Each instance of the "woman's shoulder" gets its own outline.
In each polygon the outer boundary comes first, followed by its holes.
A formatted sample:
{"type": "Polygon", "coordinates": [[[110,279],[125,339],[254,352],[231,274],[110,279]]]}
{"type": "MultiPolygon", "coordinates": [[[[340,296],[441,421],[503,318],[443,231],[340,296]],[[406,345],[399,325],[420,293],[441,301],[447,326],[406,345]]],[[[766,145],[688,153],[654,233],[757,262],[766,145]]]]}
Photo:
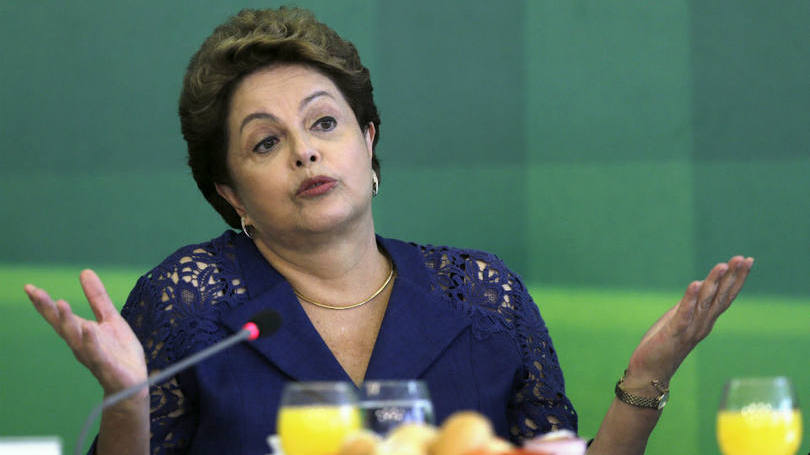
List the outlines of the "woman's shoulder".
{"type": "Polygon", "coordinates": [[[528,293],[520,276],[511,270],[496,254],[476,249],[409,242],[408,246],[418,251],[430,278],[432,292],[440,294],[457,308],[470,316],[473,321],[473,328],[477,336],[483,337],[496,332],[510,332],[514,334],[520,325],[542,323],[538,310],[528,293]]]}
{"type": "Polygon", "coordinates": [[[407,244],[418,250],[424,261],[424,267],[439,280],[437,285],[443,289],[496,288],[505,292],[524,292],[525,288],[519,275],[511,270],[497,255],[483,250],[410,242],[407,244]]]}
{"type": "Polygon", "coordinates": [[[233,230],[227,230],[219,236],[204,242],[185,245],[177,249],[142,277],[154,280],[175,279],[175,274],[184,274],[193,273],[205,270],[211,267],[218,268],[236,263],[235,252],[235,243],[237,235],[233,230]]]}
{"type": "Polygon", "coordinates": [[[173,341],[175,345],[187,345],[191,348],[198,343],[204,345],[222,335],[218,322],[219,314],[225,309],[238,304],[246,296],[235,254],[235,244],[236,234],[231,231],[227,231],[220,236],[205,242],[183,246],[167,257],[138,280],[121,312],[142,341],[158,342],[183,335],[191,338],[173,341]]]}

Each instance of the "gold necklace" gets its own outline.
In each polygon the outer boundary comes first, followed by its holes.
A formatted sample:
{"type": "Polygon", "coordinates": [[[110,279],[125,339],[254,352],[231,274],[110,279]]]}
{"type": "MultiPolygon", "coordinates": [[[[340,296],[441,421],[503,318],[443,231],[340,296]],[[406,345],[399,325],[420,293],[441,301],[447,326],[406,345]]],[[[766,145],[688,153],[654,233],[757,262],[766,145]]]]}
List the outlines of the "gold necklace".
{"type": "Polygon", "coordinates": [[[390,283],[394,275],[394,270],[393,263],[391,263],[389,274],[381,286],[372,295],[360,302],[346,306],[334,306],[318,302],[302,294],[293,287],[294,294],[301,300],[321,308],[335,310],[345,310],[355,308],[363,305],[369,302],[378,296],[390,283]]]}

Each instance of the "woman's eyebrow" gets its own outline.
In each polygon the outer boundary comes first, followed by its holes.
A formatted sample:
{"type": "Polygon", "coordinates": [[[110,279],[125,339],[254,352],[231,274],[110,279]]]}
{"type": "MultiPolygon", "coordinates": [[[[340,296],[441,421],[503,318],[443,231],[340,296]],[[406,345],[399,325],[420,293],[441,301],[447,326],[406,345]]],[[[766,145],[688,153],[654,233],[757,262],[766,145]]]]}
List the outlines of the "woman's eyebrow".
{"type": "Polygon", "coordinates": [[[263,112],[255,112],[248,115],[242,120],[240,128],[240,134],[246,125],[246,124],[253,120],[258,119],[269,119],[274,121],[278,121],[277,117],[269,113],[263,112]]]}
{"type": "Polygon", "coordinates": [[[335,99],[328,91],[320,90],[315,92],[304,98],[301,102],[299,106],[299,111],[303,110],[307,104],[311,102],[315,99],[322,96],[326,96],[335,99]]]}
{"type": "MultiPolygon", "coordinates": [[[[279,120],[272,114],[265,112],[255,112],[246,116],[242,121],[240,127],[240,133],[250,121],[257,119],[269,119],[275,121],[279,120]]],[[[328,92],[323,90],[319,90],[309,95],[302,100],[299,105],[299,111],[304,109],[306,105],[307,105],[317,98],[322,96],[326,96],[333,99],[335,98],[328,92]]]]}

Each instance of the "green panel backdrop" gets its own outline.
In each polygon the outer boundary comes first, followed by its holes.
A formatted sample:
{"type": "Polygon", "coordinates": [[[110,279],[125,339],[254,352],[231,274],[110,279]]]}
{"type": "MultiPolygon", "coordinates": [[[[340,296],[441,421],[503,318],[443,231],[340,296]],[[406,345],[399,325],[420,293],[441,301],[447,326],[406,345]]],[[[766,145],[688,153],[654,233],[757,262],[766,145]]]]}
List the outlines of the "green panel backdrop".
{"type": "MultiPolygon", "coordinates": [[[[649,453],[717,453],[713,420],[722,382],[731,375],[791,375],[805,404],[810,400],[810,375],[805,365],[810,344],[810,89],[810,40],[806,40],[810,11],[807,1],[626,2],[519,0],[501,1],[309,1],[298,2],[355,44],[371,71],[382,122],[378,154],[382,163],[381,195],[373,203],[379,233],[412,241],[485,249],[496,253],[524,277],[550,326],[585,437],[593,436],[632,348],[653,320],[676,302],[689,280],[702,278],[713,264],[739,252],[758,259],[740,301],[673,380],[673,401],[652,438],[649,453]]],[[[117,303],[122,303],[136,278],[181,245],[214,237],[227,227],[199,194],[188,170],[176,112],[181,79],[189,58],[213,27],[243,7],[278,6],[273,1],[123,2],[41,0],[28,2],[0,1],[0,211],[4,219],[0,238],[0,436],[58,434],[71,445],[85,415],[99,397],[98,387],[28,305],[20,287],[27,281],[46,287],[87,313],[75,277],[82,267],[98,267],[117,303]]]]}

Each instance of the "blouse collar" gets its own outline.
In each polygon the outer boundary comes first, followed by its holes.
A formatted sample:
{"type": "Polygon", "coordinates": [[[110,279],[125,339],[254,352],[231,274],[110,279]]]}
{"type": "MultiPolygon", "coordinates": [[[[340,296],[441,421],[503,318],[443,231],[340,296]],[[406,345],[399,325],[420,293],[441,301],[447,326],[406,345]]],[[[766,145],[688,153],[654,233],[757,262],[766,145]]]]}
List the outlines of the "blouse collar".
{"type": "MultiPolygon", "coordinates": [[[[445,349],[470,323],[469,318],[454,307],[453,303],[432,290],[430,275],[418,246],[377,236],[377,241],[390,256],[397,273],[394,285],[366,373],[366,379],[405,379],[418,378],[445,349]]],[[[233,236],[237,261],[249,298],[246,303],[226,313],[222,320],[231,330],[236,331],[255,314],[265,309],[273,309],[281,315],[281,328],[273,335],[250,342],[252,347],[296,381],[319,380],[350,381],[349,377],[339,364],[310,321],[286,279],[269,264],[250,239],[241,233],[233,236]]]]}

